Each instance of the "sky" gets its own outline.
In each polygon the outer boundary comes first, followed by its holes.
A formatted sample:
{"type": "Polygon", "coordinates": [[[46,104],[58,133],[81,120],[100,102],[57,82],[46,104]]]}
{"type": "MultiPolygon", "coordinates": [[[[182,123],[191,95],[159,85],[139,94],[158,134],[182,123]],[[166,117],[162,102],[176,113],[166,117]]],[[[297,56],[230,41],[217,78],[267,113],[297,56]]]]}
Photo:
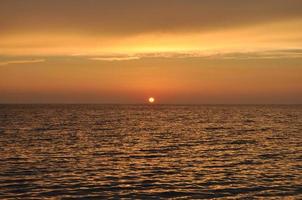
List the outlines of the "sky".
{"type": "Polygon", "coordinates": [[[13,0],[0,0],[0,103],[146,103],[149,97],[155,97],[157,103],[171,104],[302,104],[302,0],[174,0],[168,1],[156,0],[13,0]]]}

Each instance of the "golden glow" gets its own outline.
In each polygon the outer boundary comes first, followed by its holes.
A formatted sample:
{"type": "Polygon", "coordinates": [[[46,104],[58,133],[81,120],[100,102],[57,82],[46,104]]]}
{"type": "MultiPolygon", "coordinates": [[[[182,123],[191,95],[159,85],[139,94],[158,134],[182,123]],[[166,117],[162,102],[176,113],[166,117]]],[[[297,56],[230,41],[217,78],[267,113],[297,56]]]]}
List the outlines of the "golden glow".
{"type": "Polygon", "coordinates": [[[270,0],[261,3],[254,1],[247,3],[237,0],[230,2],[222,1],[218,3],[211,0],[198,1],[190,0],[173,2],[173,6],[165,1],[124,1],[120,4],[113,1],[93,1],[93,4],[83,0],[71,5],[68,1],[54,1],[46,0],[39,3],[30,2],[28,7],[24,1],[4,1],[0,3],[0,102],[56,102],[135,103],[150,102],[148,97],[152,95],[160,97],[160,103],[277,103],[290,102],[301,103],[302,99],[302,64],[302,16],[301,11],[302,1],[297,0],[288,2],[270,0]],[[54,9],[63,6],[64,9],[54,9]]]}
{"type": "Polygon", "coordinates": [[[151,104],[155,102],[155,99],[152,97],[149,98],[149,103],[151,103],[151,104]]]}
{"type": "Polygon", "coordinates": [[[102,35],[95,35],[84,33],[56,32],[44,33],[46,32],[29,32],[0,35],[0,54],[13,56],[18,55],[34,56],[39,55],[46,56],[50,55],[67,56],[93,56],[93,58],[101,55],[103,60],[107,60],[106,55],[117,59],[121,55],[127,55],[131,59],[136,58],[141,55],[159,55],[163,57],[171,56],[171,53],[188,53],[193,56],[208,56],[216,54],[232,53],[253,52],[268,50],[291,49],[298,49],[302,44],[301,38],[302,24],[302,20],[294,20],[292,21],[278,22],[224,30],[200,32],[190,32],[180,33],[176,32],[154,33],[146,33],[139,35],[114,36],[102,35]]]}

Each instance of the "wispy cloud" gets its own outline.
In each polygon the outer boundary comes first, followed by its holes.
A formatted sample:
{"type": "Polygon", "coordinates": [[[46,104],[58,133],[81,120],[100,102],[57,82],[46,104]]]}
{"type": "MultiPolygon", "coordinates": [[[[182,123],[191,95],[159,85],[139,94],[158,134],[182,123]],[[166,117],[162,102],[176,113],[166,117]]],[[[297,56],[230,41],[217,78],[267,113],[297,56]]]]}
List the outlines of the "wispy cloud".
{"type": "Polygon", "coordinates": [[[302,49],[288,49],[284,50],[270,50],[266,51],[248,52],[236,52],[221,54],[213,55],[209,57],[211,58],[232,59],[275,59],[298,58],[302,58],[302,49]]]}
{"type": "Polygon", "coordinates": [[[110,55],[101,55],[98,57],[88,58],[89,60],[102,61],[118,61],[137,60],[147,58],[174,58],[178,59],[187,58],[193,58],[216,59],[236,59],[240,60],[245,59],[272,59],[295,58],[302,58],[302,49],[287,49],[283,50],[274,50],[252,51],[244,51],[224,52],[214,51],[210,52],[202,51],[195,51],[173,52],[169,52],[147,53],[142,53],[127,55],[128,54],[120,55],[122,54],[110,55]]]}
{"type": "Polygon", "coordinates": [[[136,56],[124,56],[122,57],[99,57],[89,58],[89,60],[102,61],[124,61],[133,60],[137,60],[141,58],[142,57],[136,56]]]}
{"type": "Polygon", "coordinates": [[[23,64],[34,63],[38,63],[45,62],[45,59],[33,59],[29,60],[14,60],[4,61],[0,61],[0,66],[8,65],[13,64],[23,64]]]}

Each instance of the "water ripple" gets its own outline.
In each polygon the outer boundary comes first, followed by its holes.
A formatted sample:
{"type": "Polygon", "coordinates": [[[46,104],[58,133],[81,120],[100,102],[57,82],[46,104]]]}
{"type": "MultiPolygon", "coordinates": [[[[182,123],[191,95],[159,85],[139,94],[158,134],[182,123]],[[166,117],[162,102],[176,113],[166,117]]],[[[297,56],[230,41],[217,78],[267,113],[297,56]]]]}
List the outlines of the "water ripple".
{"type": "Polygon", "coordinates": [[[115,199],[119,198],[144,199],[174,198],[179,199],[250,199],[254,198],[275,199],[302,199],[302,106],[163,106],[89,105],[0,105],[0,199],[115,199]]]}

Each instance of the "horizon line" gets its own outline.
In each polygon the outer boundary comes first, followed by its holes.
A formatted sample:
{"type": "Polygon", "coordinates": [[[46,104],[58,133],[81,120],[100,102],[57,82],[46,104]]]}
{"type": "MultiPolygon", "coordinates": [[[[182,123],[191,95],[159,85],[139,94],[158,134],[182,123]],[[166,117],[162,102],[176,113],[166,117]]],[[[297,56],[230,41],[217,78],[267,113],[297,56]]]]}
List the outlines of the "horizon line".
{"type": "Polygon", "coordinates": [[[302,105],[302,103],[0,103],[0,105],[134,105],[139,105],[158,106],[170,106],[168,105],[175,106],[209,106],[213,105],[213,106],[217,105],[226,106],[242,105],[247,106],[252,105],[250,106],[265,105],[290,105],[288,106],[294,105],[292,106],[302,105]]]}

